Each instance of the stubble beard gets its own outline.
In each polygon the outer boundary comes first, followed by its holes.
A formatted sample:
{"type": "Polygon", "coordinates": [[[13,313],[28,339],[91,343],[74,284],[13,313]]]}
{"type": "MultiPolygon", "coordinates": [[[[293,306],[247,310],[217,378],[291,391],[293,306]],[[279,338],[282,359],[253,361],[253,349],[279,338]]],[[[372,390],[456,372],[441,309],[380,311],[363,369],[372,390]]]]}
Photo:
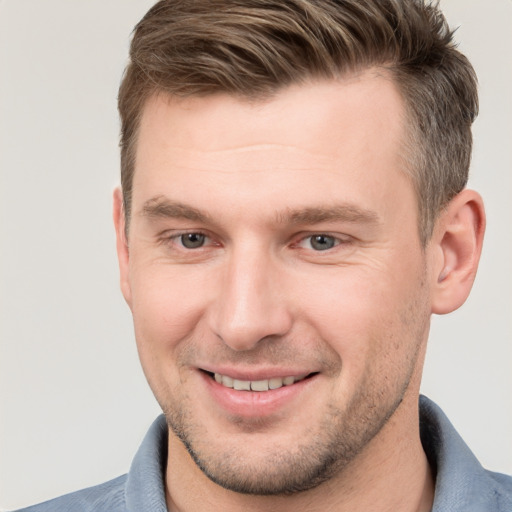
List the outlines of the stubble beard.
{"type": "Polygon", "coordinates": [[[342,473],[347,466],[357,457],[385,425],[401,403],[409,382],[407,381],[395,396],[392,402],[383,404],[382,398],[365,392],[358,393],[344,411],[331,405],[323,418],[314,429],[307,431],[303,437],[308,440],[294,446],[280,447],[255,454],[250,448],[226,447],[212,449],[212,445],[206,430],[201,425],[195,424],[183,410],[174,413],[168,410],[166,417],[169,428],[181,441],[195,463],[210,480],[227,489],[242,494],[265,496],[291,495],[312,489],[342,473]]]}
{"type": "MultiPolygon", "coordinates": [[[[230,446],[217,446],[202,422],[196,420],[185,404],[193,401],[187,395],[162,405],[169,428],[183,444],[197,466],[210,480],[227,489],[242,494],[265,496],[287,496],[313,489],[339,475],[359,456],[390,420],[412,387],[419,386],[424,348],[428,332],[429,316],[422,292],[425,286],[423,281],[419,292],[402,311],[399,320],[406,332],[402,334],[402,345],[394,343],[393,337],[377,340],[391,347],[386,354],[378,353],[373,365],[368,368],[358,390],[344,407],[330,403],[316,424],[303,431],[302,440],[282,446],[269,446],[263,450],[251,450],[249,429],[244,443],[234,443],[230,446]],[[386,358],[390,358],[405,371],[393,378],[387,374],[386,358]]],[[[260,433],[267,427],[272,436],[272,425],[256,424],[252,425],[256,433],[261,426],[260,433]]]]}

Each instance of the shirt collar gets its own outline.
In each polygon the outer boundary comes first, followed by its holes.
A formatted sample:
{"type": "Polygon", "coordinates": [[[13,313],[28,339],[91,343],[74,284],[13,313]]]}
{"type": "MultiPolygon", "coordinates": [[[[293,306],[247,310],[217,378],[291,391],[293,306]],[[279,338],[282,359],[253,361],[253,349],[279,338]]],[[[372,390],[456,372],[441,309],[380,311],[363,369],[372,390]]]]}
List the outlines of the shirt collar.
{"type": "Polygon", "coordinates": [[[512,510],[512,503],[509,492],[499,482],[506,477],[485,470],[462,439],[440,408],[426,397],[420,396],[420,429],[422,444],[433,471],[436,477],[434,502],[432,512],[484,512],[512,510]]]}
{"type": "Polygon", "coordinates": [[[133,461],[126,480],[125,495],[126,508],[128,512],[167,512],[165,492],[165,474],[167,461],[168,443],[168,430],[164,415],[160,415],[151,426],[144,439],[133,461]]]}
{"type": "MultiPolygon", "coordinates": [[[[427,398],[420,396],[420,429],[422,444],[436,478],[434,502],[432,512],[472,512],[512,510],[512,503],[509,492],[503,490],[499,482],[502,476],[484,470],[478,461],[451,424],[440,408],[427,398]]],[[[126,505],[128,512],[167,512],[165,494],[165,475],[168,447],[168,430],[165,418],[162,414],[155,420],[145,437],[134,459],[127,478],[125,490],[126,505]]]]}

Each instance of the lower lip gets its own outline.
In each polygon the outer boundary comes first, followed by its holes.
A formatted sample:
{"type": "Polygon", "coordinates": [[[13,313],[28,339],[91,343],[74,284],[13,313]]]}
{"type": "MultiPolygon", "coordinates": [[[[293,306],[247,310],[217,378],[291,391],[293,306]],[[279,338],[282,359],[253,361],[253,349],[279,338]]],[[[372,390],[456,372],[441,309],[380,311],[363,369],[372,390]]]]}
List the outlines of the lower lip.
{"type": "Polygon", "coordinates": [[[217,404],[221,406],[226,412],[238,416],[248,418],[254,418],[267,416],[279,411],[286,406],[291,404],[296,401],[303,392],[311,385],[313,380],[316,380],[316,375],[277,389],[260,392],[254,391],[241,391],[226,387],[218,383],[209,375],[201,372],[202,377],[211,395],[217,404]]]}

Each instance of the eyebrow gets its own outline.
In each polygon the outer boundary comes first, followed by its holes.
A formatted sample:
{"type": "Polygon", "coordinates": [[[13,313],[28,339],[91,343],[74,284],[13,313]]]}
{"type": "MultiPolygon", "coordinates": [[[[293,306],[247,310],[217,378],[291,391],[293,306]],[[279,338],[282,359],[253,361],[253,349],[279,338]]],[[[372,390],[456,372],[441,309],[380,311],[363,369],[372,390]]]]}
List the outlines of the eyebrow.
{"type": "MultiPolygon", "coordinates": [[[[379,224],[379,216],[375,211],[348,204],[332,205],[294,209],[288,209],[277,213],[275,218],[277,224],[311,225],[323,222],[343,222],[367,224],[379,224]]],[[[162,196],[158,196],[145,201],[141,211],[141,216],[153,218],[183,219],[201,223],[213,223],[211,216],[203,211],[180,202],[174,201],[162,196]]]]}
{"type": "Polygon", "coordinates": [[[284,214],[280,214],[277,222],[285,222],[293,224],[315,224],[323,222],[343,222],[367,224],[379,224],[379,216],[375,211],[358,207],[354,205],[346,204],[329,206],[311,207],[294,210],[287,210],[284,214]]]}
{"type": "Polygon", "coordinates": [[[204,213],[197,209],[179,202],[169,200],[163,196],[157,196],[145,202],[142,208],[141,213],[142,216],[152,218],[166,218],[183,219],[198,222],[211,222],[211,218],[208,214],[204,213]]]}

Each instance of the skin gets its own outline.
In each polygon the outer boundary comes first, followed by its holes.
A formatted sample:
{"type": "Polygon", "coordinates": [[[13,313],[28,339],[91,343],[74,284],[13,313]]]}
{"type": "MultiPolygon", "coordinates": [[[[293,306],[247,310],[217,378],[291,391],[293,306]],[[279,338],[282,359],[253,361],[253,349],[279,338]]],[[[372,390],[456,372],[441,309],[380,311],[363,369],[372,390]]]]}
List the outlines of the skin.
{"type": "Polygon", "coordinates": [[[179,100],[161,95],[150,98],[144,110],[138,142],[131,217],[126,239],[121,192],[114,193],[114,209],[123,294],[132,311],[139,353],[145,374],[170,426],[167,495],[169,510],[352,510],[408,510],[430,510],[433,496],[433,478],[420,443],[418,424],[418,394],[431,313],[446,313],[461,305],[470,290],[478,261],[485,221],[480,197],[472,191],[462,191],[439,217],[431,242],[425,249],[419,241],[416,196],[401,159],[405,112],[403,102],[392,81],[374,69],[352,77],[287,88],[268,101],[252,103],[224,95],[179,100]],[[309,375],[303,382],[271,392],[227,391],[204,371],[250,380],[292,375],[309,375]],[[189,233],[193,242],[205,241],[196,248],[185,248],[182,235],[189,233]],[[334,244],[323,251],[313,244],[315,235],[324,235],[322,246],[334,244]]]}

